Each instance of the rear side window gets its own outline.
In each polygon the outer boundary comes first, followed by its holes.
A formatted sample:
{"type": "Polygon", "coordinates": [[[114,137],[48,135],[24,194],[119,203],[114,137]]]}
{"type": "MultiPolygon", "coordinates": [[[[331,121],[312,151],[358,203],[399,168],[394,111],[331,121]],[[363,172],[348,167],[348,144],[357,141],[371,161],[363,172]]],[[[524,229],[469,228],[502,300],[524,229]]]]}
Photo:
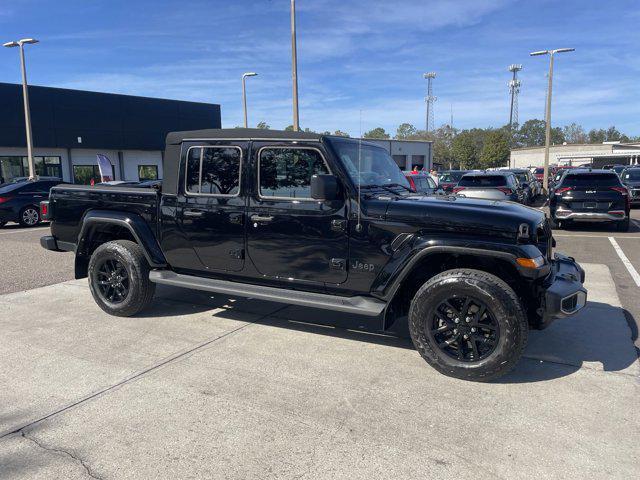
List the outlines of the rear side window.
{"type": "Polygon", "coordinates": [[[536,168],[535,171],[536,174],[543,174],[544,172],[544,168],[536,168]]]}
{"type": "Polygon", "coordinates": [[[316,174],[326,174],[330,173],[319,151],[313,149],[268,147],[260,150],[259,161],[259,173],[260,193],[262,197],[301,199],[311,199],[310,186],[312,176],[316,174]]]}
{"type": "Polygon", "coordinates": [[[495,176],[497,175],[489,176],[490,175],[483,176],[477,175],[479,176],[463,176],[459,183],[459,186],[476,187],[498,187],[507,185],[507,180],[505,176],[495,176]]]}
{"type": "Polygon", "coordinates": [[[240,189],[241,151],[238,147],[191,147],[188,151],[186,164],[185,193],[223,196],[238,196],[240,189]]]}
{"type": "Polygon", "coordinates": [[[618,176],[614,173],[604,173],[602,174],[586,174],[582,175],[578,174],[566,174],[561,186],[578,188],[601,187],[607,187],[622,186],[618,176]]]}

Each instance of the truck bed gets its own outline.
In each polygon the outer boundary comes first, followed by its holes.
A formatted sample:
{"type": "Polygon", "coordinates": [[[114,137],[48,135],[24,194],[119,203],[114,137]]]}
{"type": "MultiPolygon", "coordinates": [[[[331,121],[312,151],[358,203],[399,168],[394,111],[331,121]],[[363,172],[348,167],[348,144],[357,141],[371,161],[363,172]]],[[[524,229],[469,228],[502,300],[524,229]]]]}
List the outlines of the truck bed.
{"type": "Polygon", "coordinates": [[[58,241],[73,244],[77,244],[83,219],[88,212],[96,210],[105,211],[125,211],[129,214],[140,216],[148,225],[153,232],[157,233],[157,224],[160,194],[157,190],[150,188],[107,186],[61,185],[50,190],[49,207],[55,221],[52,225],[52,234],[58,241]]]}

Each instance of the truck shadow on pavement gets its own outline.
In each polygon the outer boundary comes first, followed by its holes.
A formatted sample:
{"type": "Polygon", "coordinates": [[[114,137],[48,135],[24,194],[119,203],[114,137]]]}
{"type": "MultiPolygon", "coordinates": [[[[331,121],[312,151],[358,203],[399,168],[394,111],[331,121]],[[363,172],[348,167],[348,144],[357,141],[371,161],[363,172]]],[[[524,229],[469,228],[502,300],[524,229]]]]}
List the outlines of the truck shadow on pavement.
{"type": "MultiPolygon", "coordinates": [[[[528,345],[520,362],[511,373],[499,379],[495,383],[526,383],[543,381],[570,375],[581,369],[597,372],[619,372],[631,375],[640,375],[638,352],[634,344],[638,334],[633,317],[627,310],[600,302],[588,302],[587,306],[575,316],[558,320],[542,331],[530,331],[528,345]]],[[[381,333],[382,319],[322,310],[248,299],[235,299],[228,296],[166,287],[158,290],[158,298],[165,305],[150,309],[147,316],[165,316],[217,308],[215,316],[223,318],[239,319],[241,311],[261,315],[255,323],[298,331],[342,338],[409,350],[415,350],[409,337],[406,318],[399,319],[390,331],[381,333]]]]}

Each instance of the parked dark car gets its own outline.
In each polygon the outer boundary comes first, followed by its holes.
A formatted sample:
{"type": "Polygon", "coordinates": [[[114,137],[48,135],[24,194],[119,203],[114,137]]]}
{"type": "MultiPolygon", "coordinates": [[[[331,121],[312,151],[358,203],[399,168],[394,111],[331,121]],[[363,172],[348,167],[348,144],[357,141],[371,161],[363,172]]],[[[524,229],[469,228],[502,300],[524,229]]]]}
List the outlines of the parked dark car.
{"type": "Polygon", "coordinates": [[[630,196],[630,202],[632,206],[640,203],[640,166],[632,166],[624,169],[620,175],[621,180],[624,185],[628,188],[630,196]]]}
{"type": "Polygon", "coordinates": [[[629,191],[613,170],[606,170],[577,169],[567,172],[556,186],[550,201],[550,214],[555,224],[560,228],[568,226],[573,222],[614,222],[618,231],[628,231],[629,227],[630,201],[629,191]]]}
{"type": "Polygon", "coordinates": [[[540,182],[534,176],[529,169],[510,169],[504,171],[509,171],[515,175],[524,193],[524,204],[531,204],[542,192],[542,187],[540,182]]]}
{"type": "Polygon", "coordinates": [[[516,177],[512,172],[504,170],[495,170],[491,171],[471,172],[464,175],[453,190],[453,194],[474,198],[478,198],[490,200],[507,200],[520,203],[524,203],[524,192],[516,177]]]}
{"type": "Polygon", "coordinates": [[[469,380],[487,381],[505,374],[520,360],[530,328],[542,329],[555,318],[569,316],[585,306],[584,272],[572,258],[552,253],[552,232],[544,213],[509,202],[494,202],[450,196],[416,195],[388,152],[378,145],[354,139],[301,132],[249,129],[215,129],[169,133],[164,158],[162,192],[151,188],[66,186],[53,188],[50,201],[42,204],[51,219],[51,233],[40,240],[47,250],[75,252],[75,277],[88,277],[90,290],[98,306],[110,314],[131,317],[151,304],[156,283],[362,315],[362,328],[389,333],[407,319],[413,344],[427,362],[443,374],[469,380]]]}
{"type": "Polygon", "coordinates": [[[611,165],[606,165],[602,168],[605,170],[611,170],[615,171],[616,174],[620,175],[624,169],[628,167],[628,165],[616,164],[609,164],[611,165]]]}
{"type": "Polygon", "coordinates": [[[468,173],[468,170],[446,170],[448,171],[443,171],[438,174],[438,184],[441,189],[446,193],[452,193],[454,188],[458,183],[464,174],[468,173]]]}
{"type": "Polygon", "coordinates": [[[40,221],[40,215],[39,206],[40,202],[47,199],[51,188],[62,183],[61,179],[53,177],[40,177],[36,180],[29,180],[26,178],[18,178],[6,183],[0,185],[0,227],[5,225],[8,222],[16,222],[25,227],[29,227],[37,225],[40,221]]]}
{"type": "Polygon", "coordinates": [[[405,171],[403,172],[409,183],[411,188],[416,192],[426,195],[433,195],[443,191],[438,187],[432,177],[427,172],[421,172],[405,171]]]}

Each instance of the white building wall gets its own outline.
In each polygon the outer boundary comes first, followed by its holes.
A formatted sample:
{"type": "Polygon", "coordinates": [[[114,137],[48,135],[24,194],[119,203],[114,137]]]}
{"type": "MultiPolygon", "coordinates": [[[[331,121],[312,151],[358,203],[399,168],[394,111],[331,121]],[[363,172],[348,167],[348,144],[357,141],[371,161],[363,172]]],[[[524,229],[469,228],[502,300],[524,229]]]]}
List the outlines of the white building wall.
{"type": "Polygon", "coordinates": [[[82,149],[72,149],[71,152],[72,165],[97,165],[97,154],[99,153],[107,156],[114,167],[114,176],[115,180],[121,180],[119,159],[117,150],[104,150],[82,149]]]}
{"type": "Polygon", "coordinates": [[[160,151],[138,151],[132,150],[130,151],[123,151],[124,167],[124,180],[128,180],[135,181],[139,180],[138,173],[138,165],[154,165],[158,166],[158,178],[163,179],[162,162],[162,155],[160,151]]]}

